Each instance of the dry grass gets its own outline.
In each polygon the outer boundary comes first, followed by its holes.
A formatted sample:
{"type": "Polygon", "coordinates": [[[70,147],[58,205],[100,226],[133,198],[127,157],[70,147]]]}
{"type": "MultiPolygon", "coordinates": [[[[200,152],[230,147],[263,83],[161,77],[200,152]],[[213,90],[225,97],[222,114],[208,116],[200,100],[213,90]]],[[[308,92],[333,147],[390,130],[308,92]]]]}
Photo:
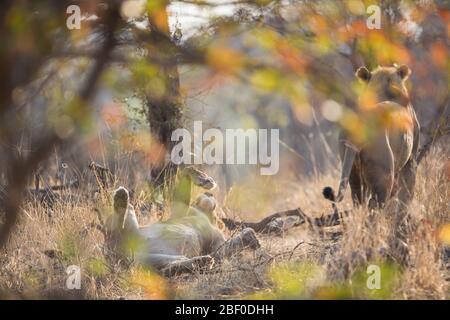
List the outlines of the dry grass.
{"type": "MultiPolygon", "coordinates": [[[[90,225],[97,220],[94,208],[102,208],[102,213],[108,213],[108,198],[66,201],[55,205],[52,211],[32,202],[26,204],[18,227],[8,246],[6,253],[0,256],[0,290],[2,297],[17,298],[61,297],[118,299],[123,298],[141,299],[190,298],[222,299],[233,298],[381,298],[408,299],[449,299],[449,268],[444,265],[441,242],[438,236],[439,228],[450,221],[450,178],[447,155],[439,149],[435,149],[420,167],[414,201],[410,208],[415,228],[408,240],[412,262],[407,266],[401,266],[387,256],[392,211],[388,208],[376,214],[369,222],[366,210],[355,210],[345,221],[343,236],[337,241],[332,240],[328,234],[304,225],[290,230],[281,237],[261,236],[262,249],[256,252],[243,252],[206,272],[177,276],[171,279],[164,279],[154,273],[125,262],[115,260],[103,247],[103,235],[90,225]],[[79,265],[82,271],[82,290],[67,290],[65,284],[67,277],[65,270],[70,265],[79,265]],[[381,290],[368,290],[366,286],[366,268],[370,263],[381,266],[381,290]]],[[[336,184],[338,173],[332,175],[322,176],[316,180],[292,181],[254,180],[231,190],[222,204],[228,213],[246,220],[257,220],[269,213],[300,206],[310,215],[317,216],[330,211],[330,204],[321,197],[322,186],[336,184]]],[[[141,223],[155,220],[156,213],[151,210],[137,210],[141,223]]],[[[147,200],[144,191],[134,201],[137,208],[143,207],[147,200]]],[[[342,206],[351,207],[348,197],[342,206]]],[[[339,225],[334,231],[343,230],[339,225]]]]}

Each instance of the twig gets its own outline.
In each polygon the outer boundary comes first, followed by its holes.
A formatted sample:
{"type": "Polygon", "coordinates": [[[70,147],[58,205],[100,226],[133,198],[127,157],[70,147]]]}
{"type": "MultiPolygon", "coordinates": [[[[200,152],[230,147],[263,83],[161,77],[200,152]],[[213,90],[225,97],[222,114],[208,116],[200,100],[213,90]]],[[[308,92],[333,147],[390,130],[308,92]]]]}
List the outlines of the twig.
{"type": "Polygon", "coordinates": [[[450,126],[449,121],[450,115],[447,114],[449,109],[450,97],[447,97],[443,105],[440,109],[441,112],[437,112],[435,117],[431,123],[431,128],[427,128],[429,132],[432,130],[431,136],[427,142],[422,146],[417,155],[416,160],[417,164],[419,164],[429,151],[436,140],[445,135],[450,134],[450,126]]]}

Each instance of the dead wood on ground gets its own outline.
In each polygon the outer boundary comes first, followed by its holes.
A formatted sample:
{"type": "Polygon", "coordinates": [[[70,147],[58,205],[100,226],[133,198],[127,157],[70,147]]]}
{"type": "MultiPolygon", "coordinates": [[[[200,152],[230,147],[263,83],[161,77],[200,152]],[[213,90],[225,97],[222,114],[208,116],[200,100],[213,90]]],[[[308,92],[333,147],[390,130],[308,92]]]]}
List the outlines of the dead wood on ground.
{"type": "Polygon", "coordinates": [[[265,233],[269,234],[271,233],[280,234],[292,228],[303,224],[307,222],[312,227],[330,227],[338,225],[341,225],[343,217],[348,215],[350,211],[339,212],[335,206],[334,208],[334,212],[330,214],[326,214],[316,218],[311,218],[300,208],[292,209],[274,213],[257,222],[250,222],[240,221],[229,218],[222,218],[222,221],[229,230],[239,229],[248,227],[254,230],[258,233],[265,233]]]}

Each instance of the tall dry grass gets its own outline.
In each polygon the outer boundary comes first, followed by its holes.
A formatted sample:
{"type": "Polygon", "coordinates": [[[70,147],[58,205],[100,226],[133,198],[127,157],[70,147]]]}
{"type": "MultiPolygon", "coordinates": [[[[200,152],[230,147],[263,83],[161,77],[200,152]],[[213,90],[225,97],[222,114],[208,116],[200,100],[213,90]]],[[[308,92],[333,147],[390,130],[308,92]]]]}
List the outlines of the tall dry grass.
{"type": "MultiPolygon", "coordinates": [[[[202,298],[210,299],[243,298],[379,298],[402,299],[449,299],[449,264],[445,265],[442,240],[439,236],[440,227],[450,222],[450,181],[448,153],[436,146],[421,165],[418,174],[415,199],[409,208],[414,226],[407,240],[411,255],[409,265],[398,264],[389,254],[392,213],[389,208],[376,213],[370,218],[366,209],[354,209],[343,225],[322,230],[305,225],[289,230],[280,237],[261,235],[262,248],[256,252],[243,252],[215,266],[207,272],[179,275],[170,279],[165,279],[128,261],[118,260],[105,249],[103,235],[92,226],[98,222],[96,208],[105,216],[112,211],[108,194],[94,198],[85,190],[79,190],[77,197],[58,202],[50,209],[37,203],[27,202],[24,206],[19,224],[4,253],[0,257],[0,298],[46,298],[131,299],[202,298]],[[81,290],[67,290],[66,285],[66,269],[70,264],[81,267],[82,281],[81,290]],[[370,263],[379,266],[381,271],[381,290],[369,290],[366,285],[367,267],[370,263]],[[333,232],[342,232],[342,236],[337,239],[332,236],[333,232]]],[[[257,220],[272,212],[299,206],[312,217],[331,212],[331,204],[321,197],[322,186],[337,184],[338,171],[332,174],[296,181],[288,179],[252,178],[246,183],[232,188],[221,204],[227,214],[247,220],[257,220]]],[[[149,207],[150,192],[142,185],[127,186],[126,180],[117,183],[135,189],[133,202],[142,225],[156,220],[162,215],[153,207],[149,207]]],[[[351,208],[349,196],[342,203],[342,209],[351,208]]],[[[229,237],[232,232],[225,231],[229,237]]]]}

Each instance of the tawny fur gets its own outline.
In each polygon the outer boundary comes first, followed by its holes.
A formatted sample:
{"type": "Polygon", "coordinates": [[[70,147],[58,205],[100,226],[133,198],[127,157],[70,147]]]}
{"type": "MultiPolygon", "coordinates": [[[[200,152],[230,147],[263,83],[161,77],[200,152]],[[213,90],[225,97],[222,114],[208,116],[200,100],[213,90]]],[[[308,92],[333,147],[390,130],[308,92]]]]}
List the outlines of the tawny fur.
{"type": "Polygon", "coordinates": [[[180,272],[188,272],[222,258],[230,256],[234,253],[247,247],[254,249],[260,247],[254,231],[248,228],[243,230],[236,236],[226,241],[225,237],[215,224],[217,218],[214,212],[217,203],[211,193],[206,193],[199,196],[184,216],[176,216],[164,221],[143,226],[139,226],[133,207],[129,203],[128,191],[121,186],[114,193],[114,214],[108,221],[107,225],[112,235],[111,239],[115,241],[116,249],[133,257],[138,263],[152,267],[168,275],[180,272]]]}
{"type": "Polygon", "coordinates": [[[405,84],[411,70],[405,65],[394,67],[379,67],[371,72],[364,67],[359,68],[356,73],[357,77],[366,84],[366,88],[361,97],[358,116],[365,122],[366,128],[370,126],[369,134],[365,136],[358,136],[350,130],[343,130],[340,135],[340,155],[343,165],[343,170],[337,196],[331,187],[324,188],[323,193],[324,197],[332,201],[341,202],[348,183],[350,184],[353,202],[357,205],[363,204],[369,199],[369,208],[382,207],[388,199],[398,194],[401,201],[406,201],[411,198],[412,191],[410,182],[414,165],[419,142],[419,126],[415,112],[409,99],[409,94],[405,84]]]}

